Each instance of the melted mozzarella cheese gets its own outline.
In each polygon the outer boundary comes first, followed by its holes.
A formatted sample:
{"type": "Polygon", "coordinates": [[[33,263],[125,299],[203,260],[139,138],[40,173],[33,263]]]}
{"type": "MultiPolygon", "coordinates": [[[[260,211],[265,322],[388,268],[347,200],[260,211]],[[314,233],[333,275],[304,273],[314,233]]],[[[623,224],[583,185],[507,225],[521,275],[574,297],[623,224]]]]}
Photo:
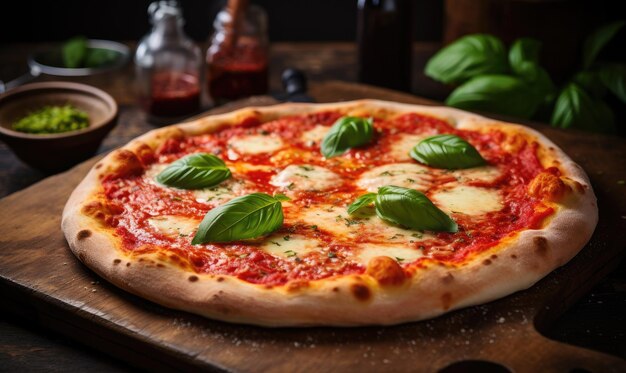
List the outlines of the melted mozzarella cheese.
{"type": "Polygon", "coordinates": [[[477,167],[466,169],[456,170],[451,173],[457,178],[459,182],[476,181],[491,182],[495,180],[502,175],[501,171],[497,167],[491,166],[485,166],[481,167],[477,167]]]}
{"type": "Polygon", "coordinates": [[[354,242],[355,239],[365,237],[370,241],[376,243],[395,244],[399,245],[412,243],[433,238],[431,234],[421,232],[402,228],[388,223],[376,216],[372,209],[368,209],[356,215],[349,215],[344,208],[340,208],[329,205],[319,205],[303,209],[299,209],[294,211],[286,210],[286,219],[296,222],[303,222],[307,225],[315,225],[320,229],[331,233],[340,240],[347,242],[354,242]]]}
{"type": "Polygon", "coordinates": [[[262,250],[280,258],[294,258],[303,256],[311,252],[322,252],[322,244],[318,240],[299,235],[271,235],[263,240],[263,243],[259,246],[262,250]]]}
{"type": "Polygon", "coordinates": [[[499,211],[503,207],[501,195],[495,190],[469,186],[460,185],[452,188],[443,190],[434,194],[431,199],[435,204],[443,210],[449,213],[461,213],[469,215],[481,215],[490,212],[499,211]]]}
{"type": "Polygon", "coordinates": [[[325,168],[313,165],[304,164],[302,165],[290,165],[271,178],[270,184],[276,186],[285,188],[289,190],[304,191],[321,191],[329,189],[340,183],[340,176],[325,168]]]}
{"type": "Polygon", "coordinates": [[[395,246],[392,244],[367,244],[363,245],[360,245],[360,248],[355,254],[354,260],[366,266],[372,258],[380,256],[387,256],[398,261],[401,264],[410,263],[424,256],[422,250],[419,249],[401,246],[395,246]]]}
{"type": "Polygon", "coordinates": [[[234,138],[229,141],[229,145],[240,154],[252,154],[250,155],[272,152],[276,151],[282,148],[284,145],[283,141],[277,137],[269,135],[266,136],[262,135],[248,135],[234,138]]]}
{"type": "Polygon", "coordinates": [[[432,178],[430,171],[427,167],[412,163],[395,163],[376,167],[369,171],[363,173],[357,181],[357,186],[371,192],[376,192],[378,188],[387,185],[391,185],[403,187],[425,191],[431,186],[432,178]]]}
{"type": "Polygon", "coordinates": [[[308,145],[312,146],[312,145],[321,143],[321,142],[330,129],[330,127],[318,125],[313,128],[309,130],[304,132],[301,136],[301,140],[308,145]]]}
{"type": "Polygon", "coordinates": [[[200,221],[192,218],[174,215],[163,215],[150,218],[148,220],[149,225],[158,232],[165,235],[173,237],[184,236],[189,236],[195,231],[200,223],[200,221]]]}
{"type": "Polygon", "coordinates": [[[424,135],[404,134],[400,135],[398,139],[392,143],[391,148],[389,154],[395,161],[408,161],[412,159],[409,154],[412,148],[416,146],[419,142],[430,135],[424,135]]]}
{"type": "Polygon", "coordinates": [[[231,178],[226,180],[215,186],[207,188],[194,190],[192,191],[197,202],[202,203],[206,203],[212,205],[220,205],[236,197],[254,192],[250,190],[250,187],[244,180],[231,178]]]}

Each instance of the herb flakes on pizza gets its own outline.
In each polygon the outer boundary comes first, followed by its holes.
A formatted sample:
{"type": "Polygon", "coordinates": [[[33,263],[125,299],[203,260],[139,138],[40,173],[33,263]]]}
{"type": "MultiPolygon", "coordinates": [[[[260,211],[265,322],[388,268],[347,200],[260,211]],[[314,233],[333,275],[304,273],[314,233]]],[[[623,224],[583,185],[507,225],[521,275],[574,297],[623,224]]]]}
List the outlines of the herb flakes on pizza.
{"type": "Polygon", "coordinates": [[[526,288],[572,258],[588,242],[597,222],[597,204],[585,172],[548,139],[527,127],[497,121],[450,108],[410,105],[370,100],[331,104],[289,104],[245,109],[151,131],[105,157],[97,163],[72,194],[63,213],[63,230],[71,249],[82,262],[115,285],[163,305],[226,321],[271,326],[347,325],[387,325],[430,318],[458,308],[487,302],[526,288]]]}

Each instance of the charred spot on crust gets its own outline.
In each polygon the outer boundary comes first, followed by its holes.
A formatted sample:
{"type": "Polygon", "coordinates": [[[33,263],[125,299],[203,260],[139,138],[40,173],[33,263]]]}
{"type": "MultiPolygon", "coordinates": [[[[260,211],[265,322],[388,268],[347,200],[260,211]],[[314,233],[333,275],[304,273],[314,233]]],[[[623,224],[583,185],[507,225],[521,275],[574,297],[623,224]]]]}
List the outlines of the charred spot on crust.
{"type": "Polygon", "coordinates": [[[441,297],[442,306],[444,310],[448,310],[450,307],[452,303],[452,294],[450,293],[444,293],[441,297]]]}
{"type": "Polygon", "coordinates": [[[361,284],[353,284],[350,289],[355,298],[361,301],[366,301],[370,299],[371,297],[371,292],[368,286],[361,284]]]}
{"type": "Polygon", "coordinates": [[[121,259],[114,259],[113,262],[114,265],[117,265],[121,263],[121,259]]]}
{"type": "Polygon", "coordinates": [[[517,255],[516,254],[512,254],[509,256],[513,259],[517,259],[517,255]]]}
{"type": "Polygon", "coordinates": [[[98,163],[95,165],[95,169],[100,169],[103,165],[102,163],[98,163]]]}
{"type": "Polygon", "coordinates": [[[219,278],[218,276],[216,280],[219,282],[223,282],[225,279],[225,278],[220,276],[219,278]]]}
{"type": "Polygon", "coordinates": [[[273,287],[272,285],[271,285],[265,285],[264,288],[269,290],[274,288],[273,287]]]}
{"type": "Polygon", "coordinates": [[[194,282],[198,281],[199,278],[196,275],[192,275],[188,277],[188,279],[190,282],[194,282]]]}
{"type": "Polygon", "coordinates": [[[484,265],[488,265],[492,264],[492,261],[490,259],[486,259],[482,262],[484,265]]]}
{"type": "Polygon", "coordinates": [[[406,277],[404,271],[397,261],[387,256],[379,256],[371,259],[368,263],[366,273],[378,281],[378,283],[384,286],[395,285],[400,285],[405,281],[406,277]]]}
{"type": "Polygon", "coordinates": [[[499,257],[495,254],[493,254],[492,256],[491,254],[491,259],[495,259],[494,260],[498,258],[499,257]]]}
{"type": "Polygon", "coordinates": [[[443,277],[441,279],[444,284],[448,284],[454,281],[454,276],[450,273],[448,273],[443,277]]]}
{"type": "Polygon", "coordinates": [[[131,266],[131,263],[129,262],[127,262],[126,266],[129,267],[131,266]]]}
{"type": "Polygon", "coordinates": [[[340,291],[338,287],[333,287],[332,290],[334,292],[339,292],[340,291]]]}
{"type": "Polygon", "coordinates": [[[90,230],[84,229],[85,230],[80,230],[77,234],[77,240],[82,240],[87,238],[91,236],[91,234],[92,234],[90,230]]]}
{"type": "Polygon", "coordinates": [[[160,268],[166,267],[161,263],[157,263],[156,266],[160,268]]]}
{"type": "Polygon", "coordinates": [[[533,242],[535,247],[535,252],[539,254],[539,255],[543,255],[547,254],[548,248],[548,241],[545,237],[541,236],[538,236],[533,238],[533,242]]]}

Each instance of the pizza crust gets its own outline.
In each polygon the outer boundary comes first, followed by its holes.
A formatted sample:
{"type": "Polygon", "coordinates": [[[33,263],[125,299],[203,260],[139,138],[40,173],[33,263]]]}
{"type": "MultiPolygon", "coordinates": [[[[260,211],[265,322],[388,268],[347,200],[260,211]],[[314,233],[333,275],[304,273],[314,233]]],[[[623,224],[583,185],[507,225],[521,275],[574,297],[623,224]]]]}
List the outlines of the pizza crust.
{"type": "Polygon", "coordinates": [[[451,108],[410,105],[372,100],[361,100],[334,104],[284,104],[268,107],[250,108],[151,131],[108,155],[94,166],[72,194],[63,211],[62,228],[71,250],[84,264],[109,281],[130,292],[166,306],[225,321],[270,326],[302,326],[325,325],[345,326],[368,325],[389,325],[432,318],[455,309],[487,302],[527,288],[575,256],[591,237],[598,217],[596,200],[585,172],[542,134],[526,127],[497,121],[451,108]],[[307,282],[291,282],[284,286],[271,287],[249,283],[230,276],[205,275],[187,271],[163,255],[155,254],[130,256],[118,248],[119,244],[106,227],[86,212],[85,206],[97,202],[101,179],[112,173],[143,172],[138,161],[148,148],[155,150],[168,139],[209,133],[252,116],[265,122],[286,115],[305,114],[322,110],[340,110],[348,115],[366,111],[378,110],[396,113],[418,112],[444,119],[460,128],[483,130],[494,128],[514,132],[524,138],[518,141],[535,141],[542,146],[541,161],[545,167],[558,167],[571,191],[558,205],[558,211],[541,229],[524,231],[459,265],[452,266],[430,261],[408,279],[384,259],[372,261],[366,273],[307,282]]]}

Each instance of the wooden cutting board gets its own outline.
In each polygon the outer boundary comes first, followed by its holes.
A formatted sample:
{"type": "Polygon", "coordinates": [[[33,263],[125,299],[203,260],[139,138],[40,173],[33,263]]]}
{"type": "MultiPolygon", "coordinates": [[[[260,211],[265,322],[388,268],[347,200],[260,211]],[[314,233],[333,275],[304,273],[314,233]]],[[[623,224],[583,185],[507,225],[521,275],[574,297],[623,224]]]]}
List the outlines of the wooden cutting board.
{"type": "MultiPolygon", "coordinates": [[[[622,139],[593,134],[535,126],[563,149],[588,172],[599,200],[600,222],[592,239],[579,255],[530,289],[489,304],[457,311],[430,321],[411,323],[393,327],[272,329],[227,324],[168,309],[131,295],[107,283],[81,264],[70,252],[60,229],[61,211],[70,193],[94,163],[94,159],[0,200],[0,289],[3,307],[26,316],[52,329],[147,369],[172,370],[200,368],[219,370],[257,372],[342,371],[396,371],[429,372],[449,367],[448,372],[471,369],[485,371],[506,367],[517,372],[545,371],[564,372],[580,369],[596,372],[626,371],[626,360],[549,340],[536,331],[555,319],[613,268],[625,251],[623,233],[626,229],[626,188],[618,183],[626,169],[626,142],[622,139]]],[[[403,102],[427,104],[432,102],[396,92],[347,83],[330,82],[312,85],[310,93],[319,102],[346,100],[369,97],[403,102]]],[[[273,102],[270,98],[257,98],[229,108],[251,103],[266,104],[273,102]]]]}

